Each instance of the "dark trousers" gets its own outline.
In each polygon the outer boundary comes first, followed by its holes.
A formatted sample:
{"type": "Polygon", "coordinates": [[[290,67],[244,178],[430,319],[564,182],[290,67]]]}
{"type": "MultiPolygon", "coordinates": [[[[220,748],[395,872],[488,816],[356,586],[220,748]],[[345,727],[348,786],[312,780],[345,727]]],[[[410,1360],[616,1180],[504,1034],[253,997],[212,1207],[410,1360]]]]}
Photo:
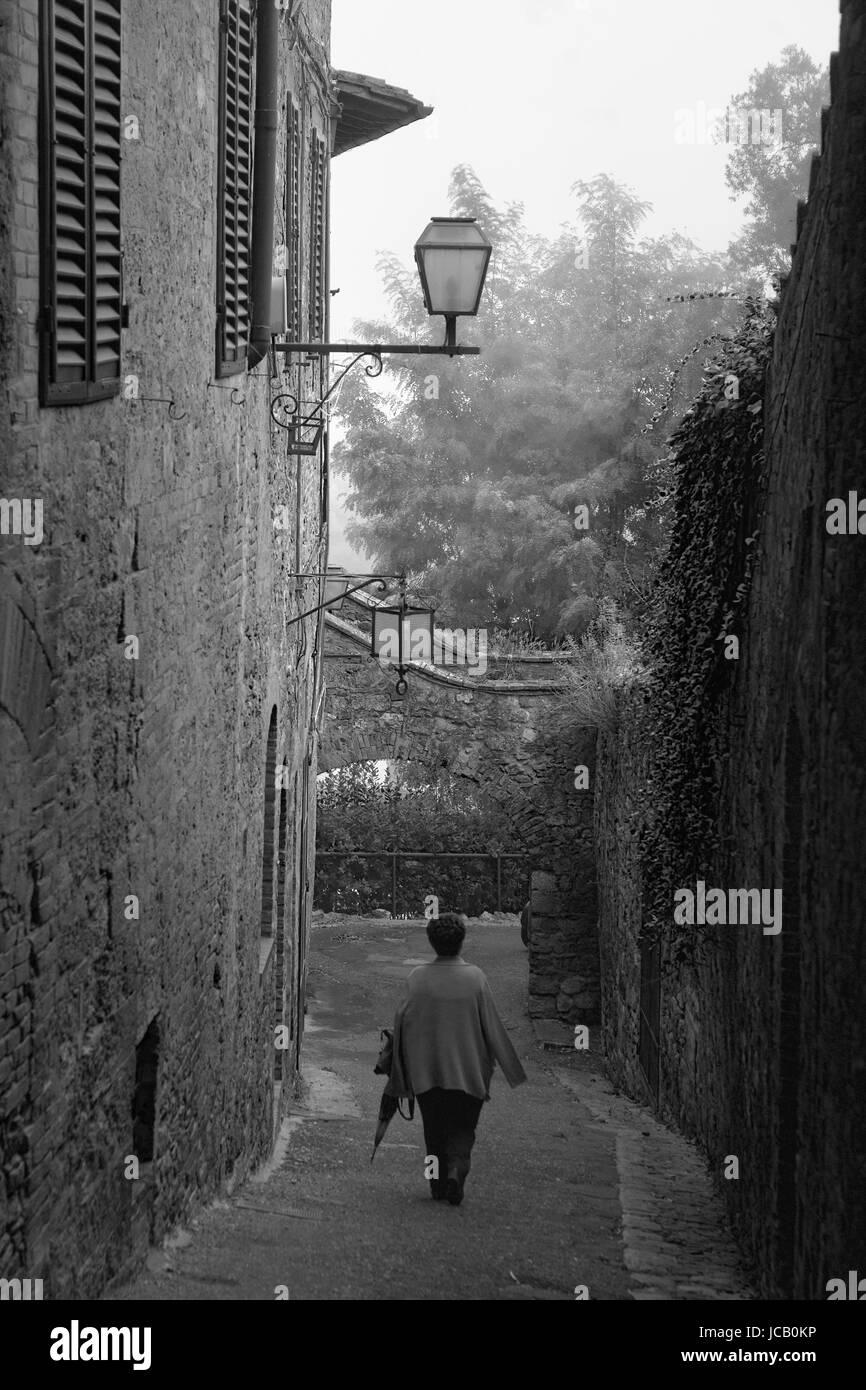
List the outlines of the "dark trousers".
{"type": "Polygon", "coordinates": [[[450,1177],[456,1178],[462,1190],[471,1165],[471,1153],[483,1101],[462,1091],[437,1087],[416,1095],[422,1117],[427,1155],[437,1157],[439,1169],[439,1180],[443,1183],[450,1177]]]}

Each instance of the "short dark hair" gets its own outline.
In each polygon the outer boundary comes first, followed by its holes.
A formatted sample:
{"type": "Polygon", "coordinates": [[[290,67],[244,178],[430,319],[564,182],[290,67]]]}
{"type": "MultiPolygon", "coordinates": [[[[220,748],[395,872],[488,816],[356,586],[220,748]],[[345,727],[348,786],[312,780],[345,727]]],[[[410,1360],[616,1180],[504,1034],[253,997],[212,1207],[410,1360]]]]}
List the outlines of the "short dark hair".
{"type": "Polygon", "coordinates": [[[430,919],[427,926],[428,939],[439,957],[454,957],[459,955],[466,933],[466,928],[460,916],[456,913],[443,913],[439,917],[430,919]]]}

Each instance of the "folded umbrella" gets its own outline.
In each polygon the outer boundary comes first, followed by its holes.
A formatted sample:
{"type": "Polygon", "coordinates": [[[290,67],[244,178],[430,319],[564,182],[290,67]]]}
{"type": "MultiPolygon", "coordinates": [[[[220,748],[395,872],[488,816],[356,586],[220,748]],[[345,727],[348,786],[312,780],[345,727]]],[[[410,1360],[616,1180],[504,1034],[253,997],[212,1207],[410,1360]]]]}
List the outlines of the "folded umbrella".
{"type": "Polygon", "coordinates": [[[401,1055],[398,1011],[394,1033],[386,1029],[380,1030],[381,1046],[374,1073],[387,1075],[388,1079],[380,1101],[379,1111],[371,1162],[393,1116],[399,1108],[402,1117],[410,1121],[414,1116],[415,1100],[403,1069],[399,1064],[401,1055]],[[403,1097],[407,1098],[409,1114],[405,1114],[400,1103],[403,1097]]]}
{"type": "Polygon", "coordinates": [[[398,1108],[399,1102],[396,1096],[390,1095],[387,1086],[382,1095],[379,1108],[378,1120],[374,1138],[374,1145],[370,1162],[374,1160],[376,1151],[384,1136],[390,1122],[398,1108]]]}

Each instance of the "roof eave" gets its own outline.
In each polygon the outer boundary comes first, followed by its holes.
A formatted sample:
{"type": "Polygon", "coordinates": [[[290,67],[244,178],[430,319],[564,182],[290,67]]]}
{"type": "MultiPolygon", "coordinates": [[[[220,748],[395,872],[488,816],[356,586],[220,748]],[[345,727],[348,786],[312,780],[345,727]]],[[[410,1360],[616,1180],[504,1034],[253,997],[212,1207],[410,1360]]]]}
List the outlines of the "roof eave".
{"type": "Polygon", "coordinates": [[[335,120],[333,156],[347,152],[427,117],[432,113],[433,108],[426,105],[406,91],[364,74],[335,70],[332,74],[341,111],[335,120]]]}

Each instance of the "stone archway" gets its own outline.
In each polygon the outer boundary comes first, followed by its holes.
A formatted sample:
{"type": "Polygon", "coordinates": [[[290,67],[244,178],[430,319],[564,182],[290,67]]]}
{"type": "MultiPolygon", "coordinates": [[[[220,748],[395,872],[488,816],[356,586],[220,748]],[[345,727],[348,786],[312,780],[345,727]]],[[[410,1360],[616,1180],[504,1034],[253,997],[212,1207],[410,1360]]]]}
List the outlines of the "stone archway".
{"type": "MultiPolygon", "coordinates": [[[[324,650],[326,693],[317,765],[320,774],[359,761],[407,759],[472,780],[499,805],[516,842],[526,849],[532,877],[533,930],[530,948],[529,1012],[536,1017],[595,1023],[599,1015],[597,921],[591,790],[594,771],[596,728],[586,727],[564,734],[555,713],[561,709],[560,662],[548,656],[490,659],[484,678],[413,663],[405,696],[396,695],[394,672],[385,670],[369,655],[369,636],[353,624],[329,613],[326,617],[324,650]],[[575,766],[587,767],[588,788],[575,789],[575,766]]],[[[365,621],[367,605],[358,602],[353,609],[365,621]]]]}

